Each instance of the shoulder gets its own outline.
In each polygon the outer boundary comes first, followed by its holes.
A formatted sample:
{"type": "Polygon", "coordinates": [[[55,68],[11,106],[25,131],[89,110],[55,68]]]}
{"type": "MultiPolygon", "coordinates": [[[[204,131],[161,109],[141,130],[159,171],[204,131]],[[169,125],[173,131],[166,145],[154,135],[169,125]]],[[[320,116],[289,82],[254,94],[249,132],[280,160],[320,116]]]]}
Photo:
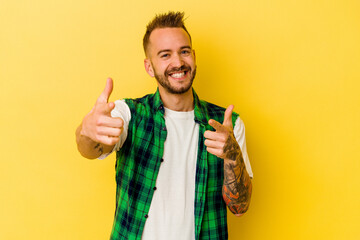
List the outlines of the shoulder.
{"type": "Polygon", "coordinates": [[[207,113],[211,115],[222,114],[225,112],[226,108],[220,106],[210,102],[208,102],[204,100],[200,100],[199,102],[201,106],[205,109],[206,109],[207,113]]]}
{"type": "Polygon", "coordinates": [[[151,109],[152,103],[153,94],[148,94],[144,96],[139,98],[124,98],[123,101],[127,104],[129,108],[132,113],[139,113],[144,111],[148,111],[151,109]]]}
{"type": "MultiPolygon", "coordinates": [[[[215,104],[204,100],[199,100],[199,104],[201,108],[202,109],[203,109],[209,119],[214,119],[220,122],[222,122],[224,118],[224,114],[226,110],[226,108],[215,104]]],[[[235,121],[239,116],[239,114],[235,112],[234,111],[232,115],[233,121],[233,125],[235,121]]]]}

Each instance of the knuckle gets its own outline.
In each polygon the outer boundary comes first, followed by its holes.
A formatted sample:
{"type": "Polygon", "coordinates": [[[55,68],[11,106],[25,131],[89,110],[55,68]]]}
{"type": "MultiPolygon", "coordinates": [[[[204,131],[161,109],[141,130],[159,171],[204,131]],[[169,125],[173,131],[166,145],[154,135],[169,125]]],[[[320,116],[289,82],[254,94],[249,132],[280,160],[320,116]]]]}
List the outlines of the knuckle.
{"type": "Polygon", "coordinates": [[[110,144],[111,138],[110,140],[108,136],[103,136],[102,141],[102,143],[106,145],[110,145],[110,144]]]}
{"type": "Polygon", "coordinates": [[[121,128],[124,124],[124,121],[120,118],[119,117],[118,123],[121,128]]]}
{"type": "Polygon", "coordinates": [[[120,128],[117,128],[115,132],[116,137],[120,136],[122,131],[121,130],[120,128]]]}
{"type": "Polygon", "coordinates": [[[212,153],[212,150],[208,147],[205,149],[210,153],[212,153]]]}
{"type": "Polygon", "coordinates": [[[224,152],[222,151],[224,150],[221,149],[217,150],[217,154],[218,156],[222,156],[224,152]]]}
{"type": "Polygon", "coordinates": [[[113,142],[112,138],[108,137],[106,137],[105,140],[105,144],[111,146],[112,144],[112,140],[113,142]]]}
{"type": "Polygon", "coordinates": [[[208,138],[208,130],[204,132],[204,137],[207,138],[208,138]]]}
{"type": "Polygon", "coordinates": [[[115,145],[119,140],[119,138],[117,137],[113,137],[111,140],[110,145],[115,145]]]}
{"type": "Polygon", "coordinates": [[[103,124],[103,119],[100,117],[96,119],[96,125],[100,126],[101,125],[103,124]]]}
{"type": "Polygon", "coordinates": [[[112,145],[111,140],[107,139],[109,138],[104,138],[103,143],[103,144],[108,146],[112,145]]]}
{"type": "Polygon", "coordinates": [[[96,142],[101,142],[102,140],[100,135],[96,134],[94,137],[96,142]]]}

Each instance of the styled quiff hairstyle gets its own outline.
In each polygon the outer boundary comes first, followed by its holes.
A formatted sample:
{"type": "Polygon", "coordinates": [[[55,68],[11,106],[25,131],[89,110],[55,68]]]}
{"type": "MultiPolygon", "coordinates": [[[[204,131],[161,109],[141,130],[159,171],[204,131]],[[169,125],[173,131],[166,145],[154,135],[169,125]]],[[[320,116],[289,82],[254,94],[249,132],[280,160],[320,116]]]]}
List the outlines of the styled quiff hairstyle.
{"type": "Polygon", "coordinates": [[[183,28],[188,35],[190,39],[190,44],[191,42],[191,37],[184,24],[184,12],[177,12],[169,11],[168,13],[160,14],[156,15],[153,20],[151,20],[148,24],[146,28],[146,31],[143,40],[143,46],[145,54],[146,55],[148,44],[149,46],[149,39],[152,32],[153,31],[158,28],[183,28]]]}

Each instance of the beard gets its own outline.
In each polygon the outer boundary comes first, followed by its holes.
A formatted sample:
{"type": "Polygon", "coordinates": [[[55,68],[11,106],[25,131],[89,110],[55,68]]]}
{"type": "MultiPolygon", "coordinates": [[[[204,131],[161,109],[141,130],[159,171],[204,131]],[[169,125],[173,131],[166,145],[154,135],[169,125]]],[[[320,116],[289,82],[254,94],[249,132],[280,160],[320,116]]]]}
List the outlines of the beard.
{"type": "Polygon", "coordinates": [[[164,74],[158,74],[154,68],[154,72],[155,78],[161,86],[168,92],[172,94],[182,94],[187,92],[192,86],[196,73],[196,65],[193,71],[190,66],[184,65],[179,68],[173,68],[165,71],[164,74]],[[185,71],[187,72],[185,73],[190,75],[190,81],[185,85],[179,88],[177,88],[171,84],[168,78],[172,72],[177,72],[179,71],[185,71]]]}

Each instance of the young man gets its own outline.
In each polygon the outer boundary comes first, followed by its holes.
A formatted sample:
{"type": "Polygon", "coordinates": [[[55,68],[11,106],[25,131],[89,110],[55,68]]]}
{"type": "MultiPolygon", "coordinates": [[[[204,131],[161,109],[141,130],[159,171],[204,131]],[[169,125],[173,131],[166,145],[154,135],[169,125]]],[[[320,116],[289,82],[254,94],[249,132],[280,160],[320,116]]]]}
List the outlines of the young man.
{"type": "Polygon", "coordinates": [[[117,184],[115,216],[111,239],[159,239],[228,239],[226,206],[238,217],[248,210],[252,189],[251,181],[252,173],[246,150],[244,124],[236,113],[232,113],[233,105],[225,109],[199,99],[192,87],[196,72],[195,52],[192,48],[191,38],[183,22],[184,13],[170,12],[155,17],[148,25],[143,41],[146,58],[144,62],[146,72],[157,80],[158,88],[155,94],[150,94],[138,99],[125,99],[114,102],[107,102],[113,87],[112,79],[108,79],[104,90],[91,111],[84,118],[76,133],[76,137],[79,151],[85,158],[103,158],[116,149],[116,180],[117,184]]]}

